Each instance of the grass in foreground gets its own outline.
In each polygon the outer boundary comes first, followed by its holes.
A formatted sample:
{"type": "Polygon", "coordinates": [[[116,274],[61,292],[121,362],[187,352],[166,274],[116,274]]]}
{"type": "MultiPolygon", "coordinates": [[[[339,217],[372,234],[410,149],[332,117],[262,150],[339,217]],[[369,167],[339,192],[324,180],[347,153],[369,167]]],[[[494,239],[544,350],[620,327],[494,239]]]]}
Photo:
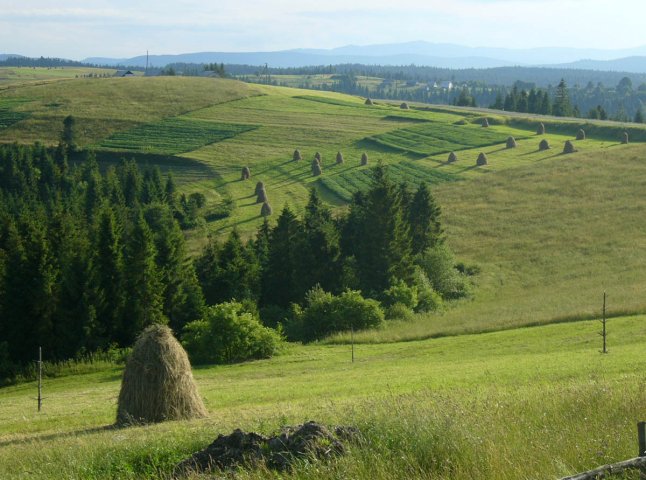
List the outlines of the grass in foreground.
{"type": "MultiPolygon", "coordinates": [[[[594,321],[407,343],[358,346],[354,365],[347,346],[294,346],[289,352],[272,360],[229,366],[198,368],[194,374],[211,416],[208,420],[117,430],[105,429],[113,422],[121,370],[114,368],[100,372],[48,381],[45,386],[45,411],[36,415],[33,383],[0,390],[0,478],[164,478],[179,459],[211,442],[220,433],[228,433],[236,427],[269,433],[282,425],[314,419],[329,423],[358,425],[367,437],[365,446],[353,448],[350,455],[326,465],[304,465],[283,478],[462,478],[488,479],[553,478],[633,456],[636,449],[635,423],[643,417],[646,400],[643,347],[646,340],[645,316],[611,320],[610,355],[599,355],[598,322],[594,321]]],[[[241,472],[240,478],[268,478],[268,471],[241,472]]]]}

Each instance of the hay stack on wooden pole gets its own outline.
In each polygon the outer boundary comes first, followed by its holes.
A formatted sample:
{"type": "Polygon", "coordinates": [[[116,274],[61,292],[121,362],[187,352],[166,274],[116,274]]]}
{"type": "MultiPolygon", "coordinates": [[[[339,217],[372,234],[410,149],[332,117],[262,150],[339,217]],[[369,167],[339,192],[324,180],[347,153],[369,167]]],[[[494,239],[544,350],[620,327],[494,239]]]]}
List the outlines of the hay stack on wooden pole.
{"type": "Polygon", "coordinates": [[[401,103],[400,108],[406,110],[408,110],[410,108],[408,104],[406,102],[402,102],[404,103],[401,103]]]}
{"type": "Polygon", "coordinates": [[[540,143],[539,144],[539,151],[543,151],[548,150],[551,148],[547,139],[542,139],[540,143]]]}
{"type": "Polygon", "coordinates": [[[363,152],[361,158],[361,163],[360,161],[361,166],[364,166],[368,164],[368,157],[367,153],[363,152]]]}
{"type": "Polygon", "coordinates": [[[268,199],[266,191],[263,185],[263,188],[262,188],[256,192],[257,197],[256,202],[257,203],[263,203],[268,202],[268,199]]]}
{"type": "Polygon", "coordinates": [[[482,121],[482,127],[484,128],[488,128],[490,126],[489,123],[488,118],[485,117],[482,121]]]}
{"type": "Polygon", "coordinates": [[[574,147],[573,143],[569,140],[567,140],[564,145],[563,153],[566,154],[568,154],[576,152],[576,150],[574,147]]]}
{"type": "Polygon", "coordinates": [[[369,97],[365,100],[364,104],[367,105],[374,105],[373,101],[369,97]]]}
{"type": "Polygon", "coordinates": [[[263,182],[262,181],[258,181],[255,188],[255,195],[259,195],[261,191],[263,191],[265,190],[265,186],[263,182]]]}
{"type": "Polygon", "coordinates": [[[481,152],[478,157],[477,160],[476,165],[479,166],[483,166],[488,164],[488,160],[486,154],[483,152],[481,152]]]}
{"type": "Polygon", "coordinates": [[[184,419],[205,417],[207,412],[193,379],[190,362],[185,351],[166,325],[151,325],[143,331],[136,342],[130,355],[124,371],[120,394],[118,399],[117,424],[121,426],[184,419]]]}
{"type": "Polygon", "coordinates": [[[296,148],[293,154],[293,159],[294,161],[298,161],[302,160],[302,156],[300,151],[297,149],[296,148]]]}
{"type": "Polygon", "coordinates": [[[342,152],[338,152],[336,156],[336,163],[338,164],[342,164],[344,163],[344,159],[342,154],[340,153],[342,152]]]}
{"type": "Polygon", "coordinates": [[[242,180],[249,180],[251,175],[249,167],[245,166],[242,168],[241,179],[242,180]]]}
{"type": "Polygon", "coordinates": [[[261,211],[261,216],[266,217],[271,215],[272,213],[272,208],[269,203],[265,202],[262,204],[261,211]]]}
{"type": "Polygon", "coordinates": [[[629,142],[629,137],[628,132],[623,132],[622,139],[622,144],[628,144],[629,142]]]}
{"type": "Polygon", "coordinates": [[[314,158],[311,165],[312,173],[313,176],[320,176],[322,173],[322,168],[320,162],[315,158],[314,158]]]}
{"type": "Polygon", "coordinates": [[[582,129],[581,129],[577,132],[576,139],[577,140],[584,140],[586,139],[586,135],[584,130],[582,129]]]}
{"type": "Polygon", "coordinates": [[[536,133],[538,135],[544,135],[545,133],[545,126],[542,122],[538,125],[536,133]]]}
{"type": "Polygon", "coordinates": [[[456,156],[455,152],[450,152],[449,156],[448,157],[448,163],[452,163],[456,161],[457,161],[457,154],[456,156]]]}
{"type": "Polygon", "coordinates": [[[513,136],[509,136],[506,142],[506,148],[509,149],[516,148],[517,146],[517,144],[514,137],[513,136]]]}

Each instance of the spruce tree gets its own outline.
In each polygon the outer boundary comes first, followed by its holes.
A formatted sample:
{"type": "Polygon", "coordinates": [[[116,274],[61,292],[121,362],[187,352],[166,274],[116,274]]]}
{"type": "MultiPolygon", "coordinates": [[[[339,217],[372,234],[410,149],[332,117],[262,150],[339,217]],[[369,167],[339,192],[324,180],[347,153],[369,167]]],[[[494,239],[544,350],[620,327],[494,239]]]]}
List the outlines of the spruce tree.
{"type": "Polygon", "coordinates": [[[428,188],[426,183],[421,183],[413,198],[409,209],[407,210],[410,229],[412,254],[415,255],[422,253],[428,249],[433,247],[442,242],[442,230],[440,220],[441,210],[428,188]]]}
{"type": "Polygon", "coordinates": [[[563,117],[572,115],[572,107],[570,103],[569,95],[567,86],[565,80],[561,79],[556,89],[554,101],[552,107],[552,115],[557,116],[563,117]]]}

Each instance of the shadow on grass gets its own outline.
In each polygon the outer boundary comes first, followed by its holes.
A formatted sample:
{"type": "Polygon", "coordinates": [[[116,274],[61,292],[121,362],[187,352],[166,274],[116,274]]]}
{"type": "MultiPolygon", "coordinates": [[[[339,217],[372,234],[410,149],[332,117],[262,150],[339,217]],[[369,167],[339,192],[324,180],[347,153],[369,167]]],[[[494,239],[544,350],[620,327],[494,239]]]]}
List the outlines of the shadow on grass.
{"type": "Polygon", "coordinates": [[[50,434],[35,434],[16,439],[0,441],[0,447],[21,443],[40,442],[52,440],[56,440],[60,438],[71,437],[76,437],[113,430],[118,430],[121,428],[114,424],[69,431],[50,434]]]}

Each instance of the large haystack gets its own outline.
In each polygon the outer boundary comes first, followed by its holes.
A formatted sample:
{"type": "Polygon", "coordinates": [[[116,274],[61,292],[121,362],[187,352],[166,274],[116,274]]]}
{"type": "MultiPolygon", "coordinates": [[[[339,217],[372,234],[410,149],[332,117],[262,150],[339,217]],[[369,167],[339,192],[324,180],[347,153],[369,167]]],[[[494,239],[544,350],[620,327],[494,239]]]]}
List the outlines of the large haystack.
{"type": "Polygon", "coordinates": [[[404,103],[401,103],[400,108],[406,110],[408,110],[410,108],[408,104],[406,102],[402,102],[404,103]]]}
{"type": "Polygon", "coordinates": [[[312,161],[311,167],[313,176],[318,176],[322,174],[322,168],[320,162],[315,157],[312,161]]]}
{"type": "Polygon", "coordinates": [[[487,118],[484,118],[482,121],[482,127],[486,128],[489,127],[489,122],[487,118]]]}
{"type": "Polygon", "coordinates": [[[269,203],[265,202],[264,202],[261,208],[261,216],[266,217],[271,215],[273,211],[272,208],[269,203]]]}
{"type": "Polygon", "coordinates": [[[627,132],[623,132],[622,139],[622,144],[628,144],[629,142],[629,136],[627,132]]]}
{"type": "Polygon", "coordinates": [[[297,149],[296,149],[293,154],[293,159],[294,161],[298,161],[302,160],[302,156],[299,150],[297,149]]]}
{"type": "Polygon", "coordinates": [[[122,426],[134,424],[150,423],[173,420],[197,418],[206,416],[207,412],[194,382],[188,357],[185,351],[167,326],[159,325],[151,325],[140,335],[133,348],[124,371],[120,394],[118,399],[117,424],[122,426]]]}
{"type": "Polygon", "coordinates": [[[249,167],[245,166],[242,168],[241,179],[242,180],[246,180],[250,179],[251,175],[249,167]]]}
{"type": "Polygon", "coordinates": [[[450,152],[449,156],[447,161],[450,163],[457,161],[457,154],[456,156],[455,152],[450,152]]]}
{"type": "Polygon", "coordinates": [[[509,136],[506,142],[506,147],[507,149],[516,148],[517,146],[517,144],[514,137],[513,136],[509,136]]]}
{"type": "Polygon", "coordinates": [[[263,191],[265,190],[265,186],[263,182],[262,181],[258,181],[255,188],[255,195],[259,195],[261,191],[263,191]]]}
{"type": "Polygon", "coordinates": [[[541,122],[538,126],[536,133],[538,135],[544,135],[545,133],[545,125],[541,122]]]}
{"type": "Polygon", "coordinates": [[[318,160],[320,163],[322,159],[321,156],[320,152],[317,151],[315,154],[314,158],[318,160]]]}
{"type": "Polygon", "coordinates": [[[361,157],[361,165],[364,166],[368,164],[368,157],[367,153],[364,152],[361,157]]]}
{"type": "Polygon", "coordinates": [[[268,202],[268,199],[266,191],[264,187],[263,188],[258,191],[257,191],[256,195],[257,195],[256,203],[263,203],[268,202]]]}
{"type": "Polygon", "coordinates": [[[476,165],[478,166],[482,166],[487,165],[488,161],[486,154],[483,152],[481,152],[478,157],[477,160],[476,165]]]}
{"type": "Polygon", "coordinates": [[[576,150],[574,147],[573,143],[569,140],[567,140],[564,145],[564,148],[563,153],[568,154],[576,152],[576,150]]]}
{"type": "Polygon", "coordinates": [[[586,135],[584,130],[582,129],[581,129],[577,132],[576,139],[577,140],[584,140],[586,139],[586,135]]]}
{"type": "Polygon", "coordinates": [[[542,139],[540,143],[539,144],[539,151],[543,151],[547,150],[551,148],[547,139],[542,139]]]}
{"type": "Polygon", "coordinates": [[[367,105],[374,105],[373,101],[369,97],[365,100],[364,104],[367,105]]]}
{"type": "Polygon", "coordinates": [[[336,163],[338,164],[342,164],[344,163],[344,159],[342,154],[340,153],[342,152],[338,152],[336,156],[336,163]]]}

